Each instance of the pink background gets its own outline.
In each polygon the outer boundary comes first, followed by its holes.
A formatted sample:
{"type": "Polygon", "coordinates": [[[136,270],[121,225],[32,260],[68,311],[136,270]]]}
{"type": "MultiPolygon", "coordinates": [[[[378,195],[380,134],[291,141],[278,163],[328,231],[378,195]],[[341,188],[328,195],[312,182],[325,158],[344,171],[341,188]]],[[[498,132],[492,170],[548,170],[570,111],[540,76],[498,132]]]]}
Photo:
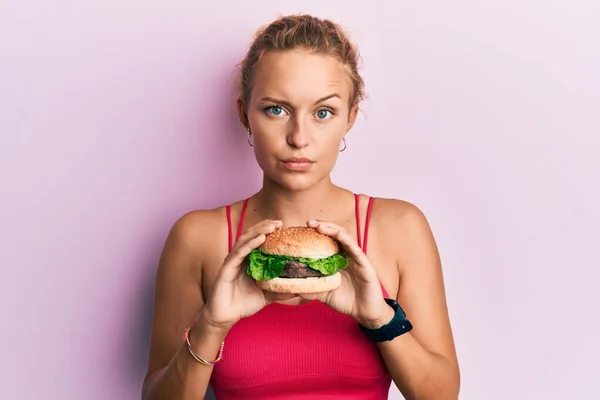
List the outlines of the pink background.
{"type": "MultiPolygon", "coordinates": [[[[216,206],[248,195],[260,186],[260,174],[233,109],[235,67],[256,28],[283,13],[306,11],[333,18],[348,27],[360,44],[369,99],[335,171],[336,182],[363,193],[404,198],[419,205],[428,215],[443,255],[448,297],[462,369],[462,400],[598,399],[594,382],[600,371],[598,267],[600,105],[599,6],[597,1],[365,1],[360,3],[307,1],[228,1],[205,6],[202,1],[13,1],[0,5],[0,233],[1,375],[2,399],[137,400],[146,363],[154,272],[165,235],[176,218],[190,209],[216,206]]],[[[391,399],[402,398],[394,388],[391,399]]]]}

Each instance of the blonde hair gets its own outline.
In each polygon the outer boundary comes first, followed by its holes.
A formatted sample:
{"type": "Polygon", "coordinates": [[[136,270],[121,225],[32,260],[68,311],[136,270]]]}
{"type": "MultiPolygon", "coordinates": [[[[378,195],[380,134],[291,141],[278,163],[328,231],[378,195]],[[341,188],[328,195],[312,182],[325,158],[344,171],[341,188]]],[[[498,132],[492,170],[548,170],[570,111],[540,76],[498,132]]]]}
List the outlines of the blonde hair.
{"type": "Polygon", "coordinates": [[[245,108],[250,100],[252,89],[253,72],[256,65],[265,53],[272,51],[280,51],[302,49],[325,55],[333,56],[344,66],[353,86],[353,90],[350,100],[350,107],[358,104],[364,97],[364,81],[358,72],[359,54],[355,45],[350,41],[347,33],[337,24],[327,19],[323,19],[309,15],[304,14],[280,17],[258,31],[245,57],[240,64],[239,91],[245,108]]]}

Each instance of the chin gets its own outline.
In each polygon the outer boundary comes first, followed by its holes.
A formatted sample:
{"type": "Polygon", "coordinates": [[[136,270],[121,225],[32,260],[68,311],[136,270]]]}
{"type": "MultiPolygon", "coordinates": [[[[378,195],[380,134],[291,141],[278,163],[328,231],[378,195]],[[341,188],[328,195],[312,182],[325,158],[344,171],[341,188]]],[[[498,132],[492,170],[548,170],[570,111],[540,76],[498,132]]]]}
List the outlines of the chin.
{"type": "Polygon", "coordinates": [[[301,192],[312,188],[320,183],[329,176],[330,168],[324,171],[323,164],[314,165],[312,170],[304,172],[299,172],[287,171],[275,164],[262,163],[257,159],[259,165],[263,172],[266,178],[272,181],[285,190],[292,192],[301,192]]]}
{"type": "Polygon", "coordinates": [[[309,173],[301,174],[292,174],[284,173],[282,174],[278,172],[277,181],[281,186],[290,191],[298,192],[310,189],[322,183],[323,181],[328,179],[331,169],[325,170],[316,170],[309,173]]]}
{"type": "Polygon", "coordinates": [[[280,176],[271,177],[271,179],[284,189],[291,192],[299,192],[307,190],[313,187],[323,180],[322,176],[318,178],[313,175],[307,175],[295,176],[280,176]]]}
{"type": "Polygon", "coordinates": [[[307,180],[291,180],[287,180],[279,181],[279,185],[286,190],[292,192],[301,192],[309,189],[314,186],[316,182],[311,181],[307,180]]]}

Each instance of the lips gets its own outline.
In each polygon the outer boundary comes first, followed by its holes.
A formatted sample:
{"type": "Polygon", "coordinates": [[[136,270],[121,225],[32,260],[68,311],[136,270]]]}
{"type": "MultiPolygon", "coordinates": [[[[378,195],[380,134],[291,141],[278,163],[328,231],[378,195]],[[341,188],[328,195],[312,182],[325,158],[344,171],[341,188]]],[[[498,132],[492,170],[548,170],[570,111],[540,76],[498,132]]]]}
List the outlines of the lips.
{"type": "Polygon", "coordinates": [[[310,169],[315,162],[305,157],[292,157],[281,161],[283,166],[288,170],[298,172],[302,172],[306,171],[310,169]]]}
{"type": "Polygon", "coordinates": [[[313,163],[313,161],[307,158],[303,157],[292,157],[282,161],[285,163],[313,163]]]}

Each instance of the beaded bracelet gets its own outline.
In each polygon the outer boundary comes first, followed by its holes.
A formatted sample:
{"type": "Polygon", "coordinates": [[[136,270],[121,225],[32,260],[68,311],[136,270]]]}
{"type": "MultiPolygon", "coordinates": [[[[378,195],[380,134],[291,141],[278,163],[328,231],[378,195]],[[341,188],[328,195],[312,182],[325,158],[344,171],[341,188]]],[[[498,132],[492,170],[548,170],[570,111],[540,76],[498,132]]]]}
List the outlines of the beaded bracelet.
{"type": "Polygon", "coordinates": [[[188,350],[195,360],[205,365],[213,365],[220,361],[221,361],[223,353],[224,342],[222,342],[216,359],[212,361],[208,361],[201,357],[196,354],[190,342],[189,338],[189,334],[191,327],[186,329],[183,335],[183,339],[187,346],[188,350]]]}

